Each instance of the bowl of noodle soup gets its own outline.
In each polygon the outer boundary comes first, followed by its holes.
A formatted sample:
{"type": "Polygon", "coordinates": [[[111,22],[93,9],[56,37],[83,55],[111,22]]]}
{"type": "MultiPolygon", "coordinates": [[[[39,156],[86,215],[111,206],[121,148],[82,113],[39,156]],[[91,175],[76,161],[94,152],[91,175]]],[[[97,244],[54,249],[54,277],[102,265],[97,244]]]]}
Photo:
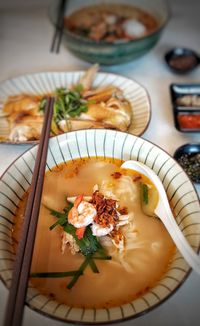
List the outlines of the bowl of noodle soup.
{"type": "MultiPolygon", "coordinates": [[[[183,283],[190,272],[190,268],[175,247],[169,235],[159,219],[149,215],[148,209],[140,210],[141,204],[140,198],[142,186],[146,185],[148,189],[149,210],[153,209],[157,199],[156,189],[142,176],[120,169],[121,162],[132,159],[139,161],[152,168],[163,182],[175,219],[194,250],[198,252],[200,243],[199,209],[199,201],[193,185],[181,167],[165,151],[153,144],[139,137],[118,131],[93,129],[71,132],[54,137],[50,139],[41,207],[38,225],[26,303],[31,308],[52,318],[72,323],[89,324],[114,323],[136,317],[153,309],[170,297],[183,283]],[[63,278],[37,278],[39,273],[67,272],[78,268],[83,261],[84,247],[80,251],[73,247],[74,253],[67,246],[61,254],[61,225],[54,228],[56,222],[55,211],[66,212],[63,207],[75,197],[74,208],[77,199],[82,193],[90,198],[86,205],[93,205],[96,199],[96,210],[100,209],[97,202],[104,200],[110,211],[115,206],[118,215],[117,219],[118,227],[121,231],[119,239],[125,238],[122,249],[116,239],[116,228],[101,238],[93,225],[99,221],[89,222],[88,240],[92,231],[100,241],[101,247],[106,248],[108,260],[100,258],[101,252],[95,251],[92,262],[72,285],[73,273],[63,278]],[[125,223],[127,215],[129,223],[125,223]]],[[[38,144],[27,151],[12,164],[2,176],[0,182],[1,197],[0,202],[0,231],[2,241],[0,255],[0,274],[5,286],[9,289],[12,276],[13,261],[23,219],[24,204],[31,180],[38,144]]],[[[71,224],[71,216],[68,212],[68,220],[71,224]]],[[[63,244],[69,243],[69,239],[63,244]]]]}
{"type": "MultiPolygon", "coordinates": [[[[63,44],[76,56],[86,61],[106,65],[112,65],[125,63],[139,58],[149,52],[158,42],[169,20],[170,12],[167,1],[163,0],[156,0],[152,1],[142,0],[107,0],[103,1],[97,0],[88,0],[86,1],[68,1],[67,7],[64,15],[63,44]]],[[[59,5],[54,1],[50,7],[49,14],[50,20],[55,28],[57,24],[57,17],[59,10],[59,5]]]]}

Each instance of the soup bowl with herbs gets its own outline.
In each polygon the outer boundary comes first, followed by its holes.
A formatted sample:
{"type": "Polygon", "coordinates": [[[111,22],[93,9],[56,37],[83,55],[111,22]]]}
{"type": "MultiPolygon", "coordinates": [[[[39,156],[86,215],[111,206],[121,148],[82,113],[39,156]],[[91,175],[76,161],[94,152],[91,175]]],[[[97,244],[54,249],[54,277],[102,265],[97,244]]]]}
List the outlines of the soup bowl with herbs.
{"type": "MultiPolygon", "coordinates": [[[[147,52],[157,43],[166,24],[169,18],[169,9],[165,0],[155,0],[151,1],[143,0],[126,0],[122,1],[116,0],[108,0],[104,1],[96,0],[78,1],[68,1],[66,10],[64,12],[64,19],[63,40],[69,50],[79,57],[90,62],[108,65],[123,63],[133,60],[143,55],[147,52]]],[[[58,3],[54,2],[50,9],[50,18],[55,27],[56,26],[59,9],[58,3]]]]}
{"type": "MultiPolygon", "coordinates": [[[[174,243],[159,218],[153,215],[159,196],[158,191],[150,180],[140,173],[121,168],[121,164],[127,160],[137,160],[152,168],[163,182],[174,216],[180,228],[194,249],[198,252],[200,243],[200,235],[199,217],[200,211],[198,198],[191,182],[185,173],[172,157],[155,145],[141,138],[119,131],[94,129],[69,132],[50,139],[41,205],[33,255],[26,303],[35,310],[56,319],[83,324],[113,323],[139,316],[158,306],[177,290],[189,274],[190,268],[176,249],[174,243]]],[[[1,194],[0,205],[1,220],[0,227],[1,239],[5,240],[0,252],[0,273],[5,285],[9,288],[12,276],[13,260],[20,237],[27,197],[31,182],[34,163],[38,146],[34,146],[13,163],[0,179],[0,190],[1,194]]]]}

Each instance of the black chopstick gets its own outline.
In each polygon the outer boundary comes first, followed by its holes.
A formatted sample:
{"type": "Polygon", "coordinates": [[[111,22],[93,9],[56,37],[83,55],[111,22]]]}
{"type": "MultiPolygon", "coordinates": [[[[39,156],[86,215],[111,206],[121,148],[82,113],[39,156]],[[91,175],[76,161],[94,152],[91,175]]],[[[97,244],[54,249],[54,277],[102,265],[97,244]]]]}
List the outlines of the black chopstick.
{"type": "Polygon", "coordinates": [[[22,322],[24,306],[31,263],[37,224],[39,212],[45,171],[49,137],[51,126],[54,99],[49,97],[45,109],[44,122],[40,139],[31,186],[25,212],[23,227],[19,244],[17,249],[17,253],[12,277],[12,281],[7,304],[4,325],[7,326],[20,326],[22,322]]]}
{"type": "Polygon", "coordinates": [[[50,51],[55,53],[59,53],[60,46],[63,32],[64,26],[64,16],[66,5],[67,0],[60,0],[58,11],[58,12],[55,29],[53,37],[50,51]]]}

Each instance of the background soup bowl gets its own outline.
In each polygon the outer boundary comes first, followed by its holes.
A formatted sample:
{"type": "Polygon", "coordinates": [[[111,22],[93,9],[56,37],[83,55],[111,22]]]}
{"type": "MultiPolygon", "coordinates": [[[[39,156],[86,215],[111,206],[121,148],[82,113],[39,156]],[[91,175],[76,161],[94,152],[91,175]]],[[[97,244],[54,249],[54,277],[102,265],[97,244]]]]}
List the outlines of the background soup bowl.
{"type": "MultiPolygon", "coordinates": [[[[121,64],[135,59],[143,55],[156,45],[169,19],[170,13],[167,1],[163,0],[151,0],[153,1],[145,0],[105,0],[103,3],[126,4],[135,6],[148,12],[156,18],[159,24],[157,29],[148,35],[128,42],[115,44],[103,42],[104,41],[97,42],[88,38],[82,37],[64,28],[63,41],[69,50],[78,57],[89,62],[95,63],[97,62],[101,64],[108,65],[121,64]]],[[[77,0],[68,0],[66,15],[69,15],[73,12],[87,6],[102,4],[101,0],[87,0],[83,1],[77,0]]],[[[56,26],[59,5],[59,1],[53,1],[49,11],[50,19],[54,26],[56,26]]]]}
{"type": "MultiPolygon", "coordinates": [[[[178,224],[195,251],[199,251],[200,241],[200,224],[199,220],[200,214],[199,200],[191,182],[183,170],[174,159],[161,149],[153,144],[141,138],[129,134],[111,130],[81,130],[83,131],[70,132],[50,139],[46,170],[50,169],[59,163],[77,158],[101,156],[121,159],[122,161],[132,159],[137,160],[144,163],[155,171],[162,181],[166,190],[168,198],[178,224]]],[[[50,317],[71,322],[92,324],[105,323],[111,323],[137,317],[147,312],[156,307],[174,293],[184,281],[191,270],[178,251],[176,251],[166,274],[158,281],[156,285],[143,295],[137,299],[127,304],[122,305],[118,307],[107,309],[83,309],[71,308],[52,299],[38,292],[38,290],[29,285],[26,302],[30,307],[50,317]]],[[[7,288],[9,288],[12,276],[13,261],[15,256],[13,248],[12,231],[14,214],[18,204],[25,192],[30,186],[38,144],[26,152],[13,163],[2,176],[0,182],[0,260],[0,274],[3,281],[7,288]]]]}

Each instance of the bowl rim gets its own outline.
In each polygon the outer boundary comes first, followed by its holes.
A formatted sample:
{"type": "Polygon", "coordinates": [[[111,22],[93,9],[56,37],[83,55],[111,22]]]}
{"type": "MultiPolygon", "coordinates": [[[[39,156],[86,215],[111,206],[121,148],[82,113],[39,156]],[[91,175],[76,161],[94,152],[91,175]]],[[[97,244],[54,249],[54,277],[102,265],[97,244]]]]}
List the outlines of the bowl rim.
{"type": "MultiPolygon", "coordinates": [[[[45,316],[54,320],[70,323],[73,325],[111,325],[125,321],[132,320],[145,315],[161,305],[172,296],[176,293],[178,289],[182,286],[191,273],[192,270],[189,266],[189,268],[182,280],[178,284],[166,297],[162,299],[157,303],[149,307],[143,311],[139,312],[132,316],[124,317],[122,318],[104,322],[93,322],[95,321],[89,322],[68,320],[54,315],[51,315],[39,309],[34,307],[29,303],[25,301],[25,305],[31,309],[45,316]]],[[[198,198],[198,193],[193,184],[181,166],[172,155],[171,155],[165,150],[158,145],[140,136],[130,135],[132,137],[139,138],[143,140],[144,142],[149,143],[165,153],[177,164],[182,171],[184,173],[198,198]]],[[[29,151],[34,148],[38,146],[38,144],[32,146],[26,150],[15,159],[6,169],[0,177],[0,181],[14,163],[29,151]]],[[[111,133],[116,132],[116,134],[127,134],[120,131],[106,130],[106,131],[111,133]]],[[[6,288],[9,289],[1,274],[0,275],[0,279],[6,288]]],[[[82,131],[75,131],[67,132],[75,134],[81,132],[82,131]]],[[[197,250],[198,254],[200,251],[200,244],[197,250]]],[[[62,135],[52,137],[57,138],[62,137],[62,135]]],[[[87,132],[91,129],[83,129],[87,132]]],[[[100,129],[92,129],[94,130],[98,131],[100,129]]],[[[105,131],[105,129],[100,130],[105,131]]]]}
{"type": "MultiPolygon", "coordinates": [[[[164,20],[158,27],[156,30],[142,37],[138,37],[137,39],[128,41],[129,42],[113,43],[108,43],[110,42],[92,40],[86,37],[83,37],[70,31],[66,28],[63,28],[63,33],[64,35],[69,37],[72,41],[76,41],[84,43],[84,45],[92,45],[98,48],[100,48],[103,46],[110,48],[118,48],[133,44],[136,44],[140,42],[158,34],[162,32],[163,30],[167,25],[172,16],[171,8],[170,7],[169,2],[168,0],[164,0],[166,7],[166,16],[164,20]]],[[[48,16],[50,21],[54,27],[54,28],[58,28],[56,23],[53,19],[51,10],[53,6],[54,2],[52,2],[49,7],[48,12],[48,16]]]]}

